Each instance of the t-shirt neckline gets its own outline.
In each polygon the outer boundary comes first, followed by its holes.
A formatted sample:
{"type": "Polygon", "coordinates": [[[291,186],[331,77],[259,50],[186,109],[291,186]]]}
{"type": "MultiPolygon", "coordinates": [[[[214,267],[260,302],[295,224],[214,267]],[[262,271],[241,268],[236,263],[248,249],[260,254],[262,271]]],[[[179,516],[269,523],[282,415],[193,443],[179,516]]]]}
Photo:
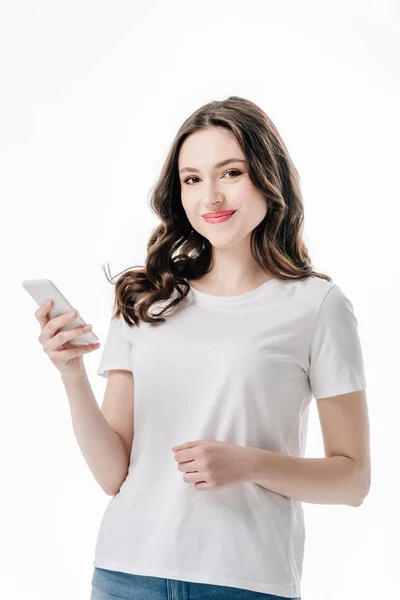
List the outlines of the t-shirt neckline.
{"type": "Polygon", "coordinates": [[[277,285],[280,280],[275,278],[272,278],[262,284],[253,290],[242,294],[231,296],[218,296],[205,293],[196,289],[186,280],[190,287],[190,290],[196,301],[203,303],[218,305],[229,305],[236,304],[255,298],[264,292],[264,290],[269,289],[277,285]]]}

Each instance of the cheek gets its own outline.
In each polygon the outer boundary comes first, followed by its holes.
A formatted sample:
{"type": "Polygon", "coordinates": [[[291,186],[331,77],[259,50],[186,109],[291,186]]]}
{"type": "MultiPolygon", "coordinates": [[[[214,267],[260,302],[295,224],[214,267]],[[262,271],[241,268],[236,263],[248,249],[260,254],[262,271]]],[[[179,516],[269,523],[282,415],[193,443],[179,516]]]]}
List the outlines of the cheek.
{"type": "Polygon", "coordinates": [[[195,218],[195,215],[193,207],[187,206],[186,207],[183,203],[183,208],[186,214],[187,219],[192,223],[195,218]]]}
{"type": "Polygon", "coordinates": [[[181,198],[181,202],[183,209],[188,217],[190,217],[192,212],[193,212],[193,206],[191,209],[190,203],[186,201],[185,200],[185,199],[182,194],[181,198]]]}
{"type": "Polygon", "coordinates": [[[257,225],[264,219],[267,213],[267,205],[266,201],[264,197],[260,197],[256,203],[256,207],[254,211],[255,214],[256,224],[257,225]]]}
{"type": "Polygon", "coordinates": [[[253,196],[247,196],[244,201],[241,202],[241,206],[239,206],[243,223],[245,223],[247,229],[253,229],[265,218],[267,211],[267,205],[266,201],[263,196],[254,196],[254,189],[253,191],[253,196]]]}
{"type": "Polygon", "coordinates": [[[195,205],[196,201],[195,197],[190,195],[191,194],[185,194],[183,191],[181,194],[181,202],[184,209],[187,213],[193,212],[193,209],[195,205]]]}

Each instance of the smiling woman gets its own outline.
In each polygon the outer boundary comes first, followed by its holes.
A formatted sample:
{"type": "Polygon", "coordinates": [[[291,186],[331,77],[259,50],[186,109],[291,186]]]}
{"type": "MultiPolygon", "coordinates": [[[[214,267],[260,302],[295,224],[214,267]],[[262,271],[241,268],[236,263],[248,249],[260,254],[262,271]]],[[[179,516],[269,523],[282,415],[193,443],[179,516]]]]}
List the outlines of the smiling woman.
{"type": "MultiPolygon", "coordinates": [[[[266,217],[267,211],[267,203],[264,192],[255,186],[250,176],[246,156],[233,133],[226,128],[213,126],[201,129],[186,137],[181,146],[178,164],[180,174],[194,171],[200,175],[197,182],[188,186],[183,186],[181,193],[181,202],[192,228],[211,243],[213,268],[211,277],[214,282],[230,282],[238,293],[242,290],[237,284],[247,285],[246,279],[255,281],[260,275],[265,276],[265,271],[251,253],[251,237],[266,217]],[[238,163],[245,165],[238,176],[226,178],[226,166],[238,163]],[[219,217],[204,217],[215,212],[229,213],[219,217]],[[224,155],[232,158],[217,162],[218,157],[224,155]],[[179,165],[197,164],[197,168],[179,165]],[[234,253],[226,252],[234,247],[234,253]]],[[[208,276],[203,275],[203,282],[208,276]]]]}
{"type": "Polygon", "coordinates": [[[368,491],[368,456],[367,419],[354,395],[367,386],[354,309],[344,292],[328,276],[314,271],[302,238],[303,208],[298,175],[277,129],[261,109],[249,101],[235,96],[200,108],[184,122],[174,140],[153,193],[152,208],[162,221],[150,237],[145,267],[123,273],[117,280],[113,315],[98,371],[101,376],[112,370],[126,370],[126,392],[134,393],[134,424],[123,426],[121,407],[133,407],[132,398],[109,398],[118,433],[131,431],[129,462],[111,478],[116,493],[105,511],[96,545],[92,599],[125,597],[127,589],[150,600],[169,589],[188,597],[250,600],[256,591],[261,600],[300,598],[305,532],[302,502],[358,506],[368,491]],[[305,458],[309,407],[313,398],[318,400],[328,458],[305,458]]]}
{"type": "MultiPolygon", "coordinates": [[[[303,280],[313,275],[331,282],[330,276],[314,271],[302,235],[304,212],[298,172],[276,127],[264,111],[251,101],[237,96],[232,96],[225,100],[212,102],[196,110],[182,125],[175,137],[151,196],[151,208],[161,221],[150,236],[146,266],[139,269],[130,268],[119,274],[116,289],[116,316],[122,315],[132,324],[165,322],[164,315],[184,301],[190,292],[189,280],[196,281],[225,295],[244,292],[272,277],[282,281],[303,280]],[[233,217],[213,221],[203,218],[209,212],[215,217],[218,211],[235,211],[233,217]],[[164,304],[162,311],[155,313],[151,308],[160,302],[164,304]],[[136,298],[142,292],[146,300],[137,304],[136,298]],[[230,259],[232,248],[240,261],[230,259]]],[[[107,279],[113,284],[113,279],[106,273],[107,279]]]]}

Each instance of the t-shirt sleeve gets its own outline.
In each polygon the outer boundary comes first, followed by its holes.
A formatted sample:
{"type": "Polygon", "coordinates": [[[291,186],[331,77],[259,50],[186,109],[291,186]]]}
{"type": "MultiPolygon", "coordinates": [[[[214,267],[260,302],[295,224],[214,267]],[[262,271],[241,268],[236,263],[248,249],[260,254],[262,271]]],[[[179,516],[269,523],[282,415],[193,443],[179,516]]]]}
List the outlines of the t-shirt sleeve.
{"type": "Polygon", "coordinates": [[[308,374],[310,386],[315,399],[338,395],[364,389],[366,385],[363,356],[358,330],[358,322],[355,315],[352,304],[340,287],[334,284],[328,291],[323,300],[314,319],[308,354],[309,366],[308,374]]]}
{"type": "Polygon", "coordinates": [[[97,374],[108,379],[109,370],[114,369],[123,369],[133,372],[132,357],[132,342],[130,334],[131,330],[121,315],[119,318],[111,319],[108,331],[97,372],[97,374]]]}

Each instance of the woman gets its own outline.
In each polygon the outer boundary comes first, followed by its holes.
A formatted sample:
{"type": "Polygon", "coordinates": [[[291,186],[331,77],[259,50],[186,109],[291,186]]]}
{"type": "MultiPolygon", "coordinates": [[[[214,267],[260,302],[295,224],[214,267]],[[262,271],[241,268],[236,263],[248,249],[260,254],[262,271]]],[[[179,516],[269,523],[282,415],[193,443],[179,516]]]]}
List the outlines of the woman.
{"type": "MultiPolygon", "coordinates": [[[[305,534],[301,495],[280,494],[268,479],[268,457],[304,458],[310,400],[357,392],[366,387],[362,352],[353,307],[339,287],[328,276],[314,271],[302,237],[303,207],[298,173],[274,124],[260,108],[248,100],[234,96],[204,105],[184,122],[172,144],[150,202],[161,223],[150,237],[145,268],[124,272],[116,282],[115,308],[97,374],[126,382],[124,400],[109,397],[102,409],[126,449],[126,466],[109,492],[112,496],[103,519],[96,546],[91,600],[125,598],[153,600],[170,599],[300,599],[305,534]]],[[[349,504],[354,501],[336,486],[335,497],[307,495],[304,501],[349,504]]]]}

